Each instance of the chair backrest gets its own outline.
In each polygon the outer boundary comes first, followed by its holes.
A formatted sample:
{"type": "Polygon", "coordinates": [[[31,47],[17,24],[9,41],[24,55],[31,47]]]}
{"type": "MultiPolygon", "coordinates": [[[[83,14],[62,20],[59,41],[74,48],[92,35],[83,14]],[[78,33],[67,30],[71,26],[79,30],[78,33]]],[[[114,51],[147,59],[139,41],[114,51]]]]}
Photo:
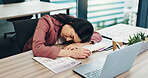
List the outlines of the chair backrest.
{"type": "Polygon", "coordinates": [[[38,19],[28,19],[26,20],[14,21],[13,24],[15,29],[16,35],[16,36],[20,50],[22,51],[26,42],[33,36],[35,29],[37,25],[38,19]]]}
{"type": "Polygon", "coordinates": [[[6,4],[14,3],[25,2],[25,0],[3,0],[3,3],[6,4]]]}

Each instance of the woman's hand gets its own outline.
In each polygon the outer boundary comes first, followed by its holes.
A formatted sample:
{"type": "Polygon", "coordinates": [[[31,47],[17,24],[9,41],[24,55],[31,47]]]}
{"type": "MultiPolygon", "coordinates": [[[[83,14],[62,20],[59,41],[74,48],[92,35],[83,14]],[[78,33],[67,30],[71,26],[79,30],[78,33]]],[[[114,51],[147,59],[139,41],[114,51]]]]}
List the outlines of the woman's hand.
{"type": "Polygon", "coordinates": [[[80,48],[72,50],[71,49],[70,56],[70,57],[77,58],[87,58],[89,56],[91,56],[89,55],[93,52],[89,51],[91,50],[80,48]]]}
{"type": "Polygon", "coordinates": [[[64,47],[65,50],[72,50],[80,48],[83,46],[82,43],[73,43],[71,44],[67,45],[69,46],[64,47]]]}
{"type": "Polygon", "coordinates": [[[67,45],[69,46],[64,47],[65,50],[72,50],[80,48],[85,45],[91,44],[88,42],[84,43],[74,43],[67,45]]]}
{"type": "Polygon", "coordinates": [[[89,56],[91,56],[89,55],[93,52],[89,51],[91,50],[80,48],[72,50],[67,50],[61,49],[60,54],[59,52],[58,56],[63,56],[77,58],[87,58],[89,56]]]}

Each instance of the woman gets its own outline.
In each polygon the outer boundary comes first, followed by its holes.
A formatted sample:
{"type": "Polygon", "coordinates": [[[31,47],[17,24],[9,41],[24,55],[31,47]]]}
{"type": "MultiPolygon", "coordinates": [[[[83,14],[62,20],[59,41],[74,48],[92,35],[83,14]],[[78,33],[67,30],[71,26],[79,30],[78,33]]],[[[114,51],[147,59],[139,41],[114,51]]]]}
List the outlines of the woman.
{"type": "Polygon", "coordinates": [[[48,16],[50,15],[45,15],[39,19],[36,29],[34,33],[33,38],[29,39],[29,40],[25,45],[23,51],[31,50],[32,48],[34,56],[45,57],[51,58],[55,59],[58,56],[63,56],[77,58],[87,58],[91,53],[92,52],[87,49],[80,48],[84,45],[87,45],[92,43],[92,42],[94,43],[102,40],[102,38],[99,33],[96,32],[95,31],[93,35],[93,31],[94,31],[91,23],[84,19],[76,18],[69,16],[65,14],[57,14],[59,15],[54,15],[48,16]],[[63,49],[57,48],[59,47],[54,46],[54,44],[61,44],[64,42],[68,42],[73,43],[67,46],[63,49]],[[90,41],[91,39],[91,43],[90,41]]]}

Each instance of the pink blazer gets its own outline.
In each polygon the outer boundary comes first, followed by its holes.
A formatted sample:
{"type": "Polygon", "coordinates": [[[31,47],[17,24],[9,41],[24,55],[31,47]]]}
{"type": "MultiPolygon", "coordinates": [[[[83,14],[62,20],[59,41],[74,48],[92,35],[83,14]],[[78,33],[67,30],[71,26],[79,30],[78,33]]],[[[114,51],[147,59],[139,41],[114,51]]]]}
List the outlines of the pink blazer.
{"type": "MultiPolygon", "coordinates": [[[[45,15],[39,19],[36,29],[34,33],[33,38],[30,38],[25,45],[23,51],[27,51],[32,49],[33,51],[34,56],[44,57],[51,58],[55,59],[60,51],[61,49],[53,45],[55,44],[57,40],[59,27],[55,25],[60,25],[61,23],[52,17],[48,15],[45,15]]],[[[91,41],[97,42],[102,40],[102,38],[100,34],[96,32],[94,32],[92,38],[91,36],[91,41]]]]}

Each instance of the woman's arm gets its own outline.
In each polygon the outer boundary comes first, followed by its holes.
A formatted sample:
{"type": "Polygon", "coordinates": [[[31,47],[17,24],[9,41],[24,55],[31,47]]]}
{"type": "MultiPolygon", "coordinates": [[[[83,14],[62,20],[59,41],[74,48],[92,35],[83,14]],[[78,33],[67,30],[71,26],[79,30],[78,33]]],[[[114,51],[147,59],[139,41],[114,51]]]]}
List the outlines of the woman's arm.
{"type": "Polygon", "coordinates": [[[87,42],[83,43],[74,43],[70,44],[63,48],[66,50],[72,50],[80,48],[85,45],[88,45],[92,43],[90,42],[87,42]]]}
{"type": "Polygon", "coordinates": [[[78,58],[87,58],[92,52],[87,49],[79,48],[80,49],[68,50],[61,49],[58,55],[59,56],[69,57],[78,58]]]}
{"type": "MultiPolygon", "coordinates": [[[[60,48],[59,48],[55,46],[47,46],[45,45],[46,41],[45,40],[47,32],[50,32],[51,28],[50,30],[51,27],[47,21],[47,19],[46,21],[43,17],[46,17],[44,16],[41,18],[39,19],[35,32],[33,38],[32,48],[34,56],[42,57],[46,57],[55,59],[60,51],[60,48]]],[[[51,18],[49,17],[48,17],[48,21],[51,22],[52,22],[51,18]]],[[[54,38],[49,39],[52,41],[50,42],[52,42],[54,38]]],[[[53,34],[47,34],[50,35],[55,35],[53,34]]]]}
{"type": "Polygon", "coordinates": [[[93,41],[94,43],[99,42],[102,40],[102,36],[97,32],[94,32],[92,36],[90,41],[93,41]]]}
{"type": "Polygon", "coordinates": [[[69,46],[64,47],[65,50],[71,50],[75,49],[80,48],[85,45],[94,44],[97,42],[100,42],[102,40],[102,36],[97,32],[94,32],[91,38],[90,42],[80,43],[74,43],[67,45],[69,46]]]}

